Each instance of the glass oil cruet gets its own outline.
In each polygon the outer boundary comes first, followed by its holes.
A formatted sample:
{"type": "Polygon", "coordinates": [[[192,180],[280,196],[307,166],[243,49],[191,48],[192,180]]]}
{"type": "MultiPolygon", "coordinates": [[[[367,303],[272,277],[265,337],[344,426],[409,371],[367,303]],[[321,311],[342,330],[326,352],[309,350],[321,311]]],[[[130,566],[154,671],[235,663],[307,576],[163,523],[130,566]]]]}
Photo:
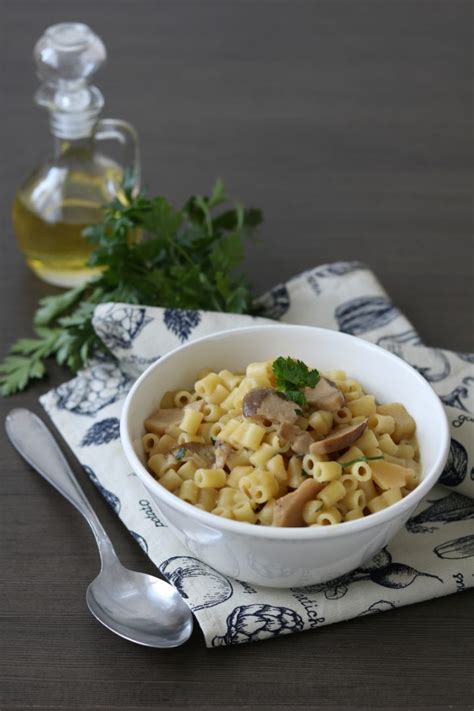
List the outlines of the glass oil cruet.
{"type": "Polygon", "coordinates": [[[17,192],[13,206],[13,226],[22,252],[29,266],[42,279],[51,284],[69,287],[79,285],[95,274],[86,264],[91,247],[82,235],[84,228],[101,220],[104,206],[116,197],[121,198],[124,174],[139,188],[139,157],[136,131],[129,123],[115,119],[98,119],[99,114],[104,104],[103,96],[97,87],[89,85],[90,77],[99,69],[107,55],[101,39],[85,24],[70,22],[50,26],[36,44],[34,54],[39,76],[43,82],[35,96],[36,103],[49,111],[51,133],[54,138],[54,151],[52,156],[33,171],[17,192]],[[119,144],[119,159],[110,157],[105,150],[113,141],[119,144]]]}

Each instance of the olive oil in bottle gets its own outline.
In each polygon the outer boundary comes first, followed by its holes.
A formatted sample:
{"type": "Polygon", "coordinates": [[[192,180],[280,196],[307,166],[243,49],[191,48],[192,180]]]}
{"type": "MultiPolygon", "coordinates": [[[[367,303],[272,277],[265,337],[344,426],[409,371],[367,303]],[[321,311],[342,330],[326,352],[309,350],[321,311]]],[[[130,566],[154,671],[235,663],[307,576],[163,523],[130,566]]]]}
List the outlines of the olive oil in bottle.
{"type": "Polygon", "coordinates": [[[45,81],[36,96],[37,103],[49,109],[51,130],[54,137],[54,151],[52,157],[37,168],[19,189],[14,200],[12,217],[15,233],[21,250],[29,266],[43,280],[59,286],[77,286],[92,276],[94,272],[87,264],[91,248],[82,234],[85,227],[102,220],[104,205],[116,197],[122,198],[122,182],[126,168],[131,173],[137,188],[139,180],[138,149],[135,130],[128,123],[113,119],[98,120],[98,115],[103,105],[103,98],[98,89],[87,84],[88,77],[96,71],[105,59],[105,49],[100,39],[86,26],[78,23],[63,23],[48,29],[36,45],[35,55],[40,75],[45,81]],[[123,155],[121,163],[100,151],[105,142],[119,141],[123,155]]]}

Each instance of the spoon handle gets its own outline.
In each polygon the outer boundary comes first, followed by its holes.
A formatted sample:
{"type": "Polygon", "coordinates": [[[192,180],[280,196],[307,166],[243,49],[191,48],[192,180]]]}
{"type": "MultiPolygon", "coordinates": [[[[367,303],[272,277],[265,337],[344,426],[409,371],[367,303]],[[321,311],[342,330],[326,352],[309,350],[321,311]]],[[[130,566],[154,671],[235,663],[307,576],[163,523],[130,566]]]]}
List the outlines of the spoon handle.
{"type": "Polygon", "coordinates": [[[96,514],[85,495],[52,434],[41,419],[36,414],[26,409],[18,408],[13,410],[7,415],[5,423],[6,431],[11,443],[24,459],[44,478],[75,506],[88,522],[93,532],[102,555],[106,552],[113,551],[112,545],[96,514]]]}

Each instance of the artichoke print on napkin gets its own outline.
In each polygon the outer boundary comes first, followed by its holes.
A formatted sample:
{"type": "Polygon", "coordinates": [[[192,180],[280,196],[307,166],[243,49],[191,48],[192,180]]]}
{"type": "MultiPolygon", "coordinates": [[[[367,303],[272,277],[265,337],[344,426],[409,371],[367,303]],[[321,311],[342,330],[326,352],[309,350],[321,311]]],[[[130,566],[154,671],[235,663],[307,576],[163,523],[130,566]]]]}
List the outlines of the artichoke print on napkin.
{"type": "Polygon", "coordinates": [[[213,637],[212,646],[219,646],[259,640],[303,630],[304,626],[302,618],[292,609],[285,607],[280,607],[264,604],[242,605],[234,609],[225,622],[227,627],[225,635],[213,637]]]}
{"type": "Polygon", "coordinates": [[[105,345],[112,351],[117,347],[124,349],[131,348],[134,340],[145,326],[152,321],[151,317],[146,316],[146,309],[143,307],[137,307],[122,305],[117,306],[113,305],[108,305],[103,311],[100,322],[100,336],[105,345]]]}
{"type": "Polygon", "coordinates": [[[102,304],[94,312],[94,327],[115,360],[99,362],[42,398],[41,402],[99,490],[130,531],[131,535],[193,609],[209,647],[256,641],[318,627],[352,617],[363,616],[466,589],[474,585],[474,356],[425,347],[413,326],[392,303],[371,271],[360,262],[340,262],[318,267],[277,286],[257,301],[264,315],[257,317],[173,309],[148,308],[126,304],[102,304]],[[174,539],[138,478],[131,472],[122,452],[119,437],[119,420],[122,402],[135,377],[157,358],[189,340],[231,328],[272,323],[271,319],[342,330],[369,340],[393,352],[416,368],[430,383],[444,402],[451,427],[451,446],[447,464],[440,481],[393,540],[367,564],[349,574],[323,585],[287,590],[251,587],[246,582],[227,578],[194,557],[174,539]]]}

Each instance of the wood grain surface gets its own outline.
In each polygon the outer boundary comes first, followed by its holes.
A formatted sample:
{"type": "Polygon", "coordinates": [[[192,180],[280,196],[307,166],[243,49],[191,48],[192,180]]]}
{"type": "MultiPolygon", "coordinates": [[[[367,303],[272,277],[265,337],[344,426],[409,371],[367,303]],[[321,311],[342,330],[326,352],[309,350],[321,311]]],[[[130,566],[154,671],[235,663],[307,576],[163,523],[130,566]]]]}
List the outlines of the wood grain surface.
{"type": "MultiPolygon", "coordinates": [[[[428,344],[474,352],[472,299],[473,255],[472,226],[472,3],[453,0],[356,0],[294,1],[180,0],[0,0],[1,115],[0,209],[0,344],[3,355],[12,340],[28,333],[37,297],[52,291],[28,272],[17,251],[10,223],[10,204],[18,183],[49,149],[46,117],[31,103],[36,84],[31,57],[33,44],[48,24],[69,19],[87,22],[104,38],[110,60],[96,80],[106,96],[106,115],[127,118],[137,126],[142,141],[145,185],[178,201],[195,191],[203,191],[221,174],[233,194],[264,209],[266,219],[260,242],[250,246],[247,265],[257,292],[303,269],[335,259],[361,259],[369,263],[428,344]]],[[[98,572],[98,559],[88,527],[72,507],[15,456],[1,432],[0,457],[0,708],[106,709],[342,709],[473,709],[474,597],[473,591],[264,643],[207,651],[197,629],[188,645],[170,652],[138,648],[105,631],[86,611],[86,585],[98,572]]],[[[74,462],[76,472],[126,566],[150,572],[155,570],[74,462]]],[[[0,404],[2,419],[12,406],[28,406],[40,413],[37,396],[68,375],[54,367],[49,381],[0,404]]]]}

